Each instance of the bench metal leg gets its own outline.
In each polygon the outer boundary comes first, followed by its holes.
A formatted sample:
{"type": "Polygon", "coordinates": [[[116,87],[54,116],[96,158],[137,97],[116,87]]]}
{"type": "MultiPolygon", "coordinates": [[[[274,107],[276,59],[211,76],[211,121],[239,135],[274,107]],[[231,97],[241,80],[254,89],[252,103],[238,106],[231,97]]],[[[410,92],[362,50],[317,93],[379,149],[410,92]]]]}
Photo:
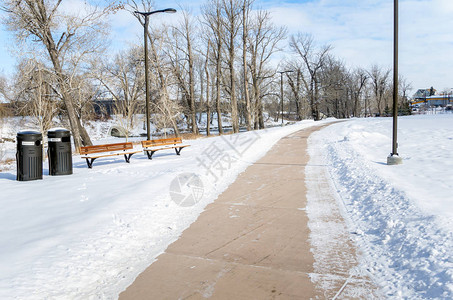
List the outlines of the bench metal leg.
{"type": "Polygon", "coordinates": [[[124,154],[125,159],[127,163],[130,163],[130,160],[131,156],[135,153],[130,153],[132,154],[124,154]]]}
{"type": "Polygon", "coordinates": [[[90,168],[91,170],[92,166],[92,165],[94,161],[96,158],[93,158],[89,159],[91,158],[86,158],[86,161],[89,169],[90,168]]]}
{"type": "Polygon", "coordinates": [[[180,148],[175,148],[176,154],[179,155],[180,155],[181,150],[185,147],[178,147],[180,148]]]}
{"type": "Polygon", "coordinates": [[[149,150],[147,151],[146,152],[149,160],[150,159],[151,160],[153,155],[156,151],[149,150]]]}

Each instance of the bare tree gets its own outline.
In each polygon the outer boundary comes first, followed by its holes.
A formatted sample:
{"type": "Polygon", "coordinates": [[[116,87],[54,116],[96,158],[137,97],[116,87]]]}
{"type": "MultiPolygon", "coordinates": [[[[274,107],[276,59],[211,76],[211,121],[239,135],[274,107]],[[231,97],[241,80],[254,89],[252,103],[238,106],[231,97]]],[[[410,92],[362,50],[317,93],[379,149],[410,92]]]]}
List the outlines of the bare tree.
{"type": "Polygon", "coordinates": [[[94,62],[96,71],[93,75],[101,84],[102,86],[114,100],[114,111],[116,120],[128,133],[132,130],[136,124],[136,114],[143,110],[144,88],[144,68],[142,63],[143,51],[142,47],[133,46],[129,49],[121,52],[117,54],[112,62],[105,62],[101,64],[94,62]]]}
{"type": "Polygon", "coordinates": [[[62,0],[5,0],[0,8],[8,13],[3,22],[9,30],[15,32],[18,38],[41,43],[53,67],[53,71],[58,82],[59,94],[65,105],[70,123],[76,149],[83,145],[91,145],[91,141],[86,131],[83,127],[77,114],[72,93],[71,80],[71,75],[76,74],[76,69],[69,69],[82,64],[84,58],[103,49],[102,43],[105,39],[100,37],[106,34],[106,24],[103,17],[107,14],[115,11],[118,7],[115,2],[104,8],[86,4],[83,11],[77,12],[66,12],[62,10],[62,0]]]}
{"type": "Polygon", "coordinates": [[[388,94],[389,86],[389,80],[390,70],[384,70],[377,65],[373,65],[368,73],[370,78],[370,82],[373,92],[374,97],[379,115],[382,116],[383,109],[385,108],[384,101],[385,101],[386,93],[388,94]]]}
{"type": "Polygon", "coordinates": [[[222,69],[221,65],[223,46],[223,39],[224,31],[222,26],[221,5],[220,0],[210,0],[207,4],[202,7],[204,23],[209,34],[209,42],[211,46],[212,52],[211,51],[213,61],[215,66],[215,99],[219,133],[220,135],[224,133],[222,123],[221,100],[221,91],[222,69]]]}
{"type": "Polygon", "coordinates": [[[291,36],[290,43],[290,47],[294,52],[300,56],[305,66],[307,73],[305,84],[308,92],[313,120],[320,120],[321,118],[319,106],[320,102],[319,92],[320,88],[320,80],[319,82],[320,73],[326,61],[327,56],[331,49],[330,45],[323,46],[317,49],[314,43],[313,37],[308,34],[299,34],[291,36]]]}
{"type": "Polygon", "coordinates": [[[194,22],[191,16],[187,11],[183,11],[183,18],[179,26],[173,26],[172,35],[166,38],[169,42],[167,47],[173,51],[168,56],[171,62],[173,72],[178,82],[179,87],[182,91],[188,107],[188,119],[193,133],[198,134],[199,132],[196,118],[195,95],[195,71],[194,66],[196,59],[193,47],[197,30],[194,22]],[[183,44],[179,44],[181,40],[183,44]]]}
{"type": "Polygon", "coordinates": [[[246,112],[245,110],[246,120],[246,126],[249,132],[252,128],[252,110],[250,96],[249,91],[249,87],[247,61],[247,51],[249,35],[250,21],[250,12],[254,0],[243,0],[241,8],[242,12],[242,62],[243,80],[243,84],[246,112]]]}
{"type": "Polygon", "coordinates": [[[210,134],[211,112],[210,94],[211,80],[211,74],[209,66],[210,45],[211,45],[210,41],[208,39],[207,43],[207,47],[206,49],[205,58],[204,69],[206,78],[205,83],[206,81],[206,135],[209,136],[210,134]]]}
{"type": "Polygon", "coordinates": [[[250,54],[249,67],[251,73],[253,93],[254,103],[255,103],[253,113],[255,129],[264,128],[263,107],[262,99],[264,94],[261,91],[264,80],[271,77],[276,71],[271,71],[268,66],[272,55],[281,50],[277,45],[286,37],[286,28],[282,27],[276,27],[271,21],[270,11],[259,10],[251,20],[248,46],[248,50],[250,54]]]}
{"type": "MultiPolygon", "coordinates": [[[[156,102],[151,105],[153,105],[153,109],[156,113],[154,118],[156,122],[157,127],[161,129],[168,128],[170,125],[175,131],[175,135],[179,135],[177,123],[180,117],[180,113],[182,110],[182,108],[177,101],[172,100],[166,95],[162,95],[164,96],[158,98],[156,102]]],[[[164,131],[165,137],[168,132],[164,131]]]]}
{"type": "Polygon", "coordinates": [[[301,120],[305,118],[306,114],[306,93],[304,88],[303,79],[304,74],[303,73],[303,68],[300,63],[300,61],[294,61],[286,64],[285,69],[292,70],[295,72],[288,73],[288,81],[291,93],[291,98],[294,98],[296,109],[297,120],[301,120]]]}
{"type": "Polygon", "coordinates": [[[11,101],[13,97],[12,96],[11,89],[9,85],[8,81],[6,77],[2,75],[0,75],[0,119],[3,119],[8,114],[8,110],[6,107],[11,101]]]}
{"type": "MultiPolygon", "coordinates": [[[[349,84],[352,95],[353,105],[353,113],[354,117],[360,117],[362,109],[361,102],[369,77],[366,71],[362,68],[358,68],[351,74],[349,84]]],[[[366,109],[364,112],[366,113],[366,109]]]]}
{"type": "Polygon", "coordinates": [[[333,116],[337,118],[344,118],[349,117],[351,104],[350,103],[351,99],[349,97],[349,75],[343,62],[330,55],[327,55],[323,68],[320,70],[318,78],[320,88],[321,86],[322,100],[320,106],[326,116],[333,116]]]}
{"type": "Polygon", "coordinates": [[[222,24],[225,34],[222,36],[227,52],[226,60],[228,68],[228,83],[226,87],[226,90],[230,97],[231,115],[233,131],[235,133],[239,132],[239,123],[238,104],[236,92],[237,81],[236,74],[235,65],[237,41],[237,37],[240,29],[241,21],[241,5],[240,0],[222,0],[221,4],[222,24]]]}
{"type": "MultiPolygon", "coordinates": [[[[407,80],[403,75],[400,75],[399,78],[398,83],[399,81],[399,90],[401,91],[402,95],[401,94],[402,98],[401,100],[404,102],[407,102],[408,97],[407,96],[408,92],[412,90],[413,88],[412,83],[407,80]]],[[[445,92],[446,95],[448,92],[445,92]]],[[[448,91],[448,89],[446,90],[448,91]]]]}
{"type": "Polygon", "coordinates": [[[28,60],[22,62],[19,66],[15,84],[15,92],[16,104],[19,110],[22,115],[31,116],[33,123],[37,126],[45,138],[47,132],[53,125],[53,118],[57,116],[59,109],[55,94],[52,87],[52,72],[44,67],[46,66],[34,60],[28,60]]]}

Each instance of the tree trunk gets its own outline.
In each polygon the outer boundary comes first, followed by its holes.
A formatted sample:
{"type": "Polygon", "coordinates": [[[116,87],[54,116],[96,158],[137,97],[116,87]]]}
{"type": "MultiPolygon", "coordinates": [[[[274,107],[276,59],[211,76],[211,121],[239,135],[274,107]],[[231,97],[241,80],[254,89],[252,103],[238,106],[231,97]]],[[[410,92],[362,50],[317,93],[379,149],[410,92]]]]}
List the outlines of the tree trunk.
{"type": "Polygon", "coordinates": [[[67,83],[64,75],[58,58],[58,54],[50,31],[47,31],[47,39],[46,44],[55,72],[56,73],[61,90],[63,101],[66,107],[70,124],[74,141],[74,145],[77,153],[78,153],[81,146],[87,146],[92,145],[91,139],[86,131],[81,124],[79,117],[76,112],[72,96],[70,94],[70,88],[67,83]]]}
{"type": "Polygon", "coordinates": [[[217,58],[216,67],[216,108],[218,120],[218,125],[219,135],[221,135],[224,133],[222,125],[221,105],[220,104],[221,99],[220,98],[220,91],[221,67],[220,55],[221,49],[221,45],[219,41],[217,48],[217,55],[216,60],[217,58]]]}
{"type": "Polygon", "coordinates": [[[250,101],[248,85],[247,66],[247,55],[246,57],[247,49],[247,42],[248,28],[247,26],[248,22],[247,18],[248,16],[246,6],[246,1],[244,1],[244,4],[242,9],[243,11],[243,33],[242,37],[243,47],[243,72],[244,74],[243,79],[246,107],[246,123],[247,131],[250,131],[252,128],[251,105],[250,101]]]}
{"type": "Polygon", "coordinates": [[[194,61],[191,44],[191,40],[190,39],[188,26],[186,24],[186,34],[188,55],[189,69],[189,95],[191,119],[192,127],[192,132],[195,134],[199,134],[199,131],[196,119],[195,96],[195,87],[194,89],[195,84],[194,71],[193,65],[194,61]]]}
{"type": "Polygon", "coordinates": [[[209,96],[210,95],[209,91],[210,83],[209,85],[210,80],[209,71],[208,61],[209,55],[209,42],[208,44],[206,56],[205,68],[206,80],[206,135],[209,136],[210,134],[210,128],[211,116],[209,96]]]}
{"type": "Polygon", "coordinates": [[[260,129],[264,129],[265,127],[264,122],[263,109],[262,100],[263,99],[259,98],[258,114],[259,116],[259,125],[260,129]]]}
{"type": "Polygon", "coordinates": [[[255,111],[254,128],[255,130],[260,129],[260,95],[257,82],[259,80],[256,80],[254,88],[255,94],[254,92],[255,102],[255,111]]]}
{"type": "Polygon", "coordinates": [[[232,121],[233,133],[238,133],[239,131],[239,123],[238,108],[236,95],[235,91],[236,87],[235,75],[234,66],[234,50],[233,48],[231,52],[230,50],[230,59],[229,63],[230,71],[230,79],[231,95],[230,93],[231,99],[231,115],[232,121]]]}

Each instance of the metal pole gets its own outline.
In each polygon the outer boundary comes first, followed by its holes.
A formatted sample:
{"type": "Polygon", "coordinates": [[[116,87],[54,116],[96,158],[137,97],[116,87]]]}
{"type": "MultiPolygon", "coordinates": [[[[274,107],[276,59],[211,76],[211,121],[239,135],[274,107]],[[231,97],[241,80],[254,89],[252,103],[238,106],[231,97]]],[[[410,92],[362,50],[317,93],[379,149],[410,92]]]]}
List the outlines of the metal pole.
{"type": "Polygon", "coordinates": [[[149,15],[145,14],[147,15],[144,15],[145,19],[144,28],[144,44],[145,50],[144,48],[145,56],[145,94],[146,92],[145,98],[145,102],[146,110],[145,108],[146,118],[146,119],[147,140],[150,140],[150,129],[149,100],[150,102],[149,95],[149,72],[148,51],[148,31],[149,15]]]}
{"type": "Polygon", "coordinates": [[[392,155],[398,155],[397,150],[397,128],[398,106],[398,0],[394,0],[394,56],[393,89],[393,132],[392,155]]]}
{"type": "Polygon", "coordinates": [[[148,50],[148,33],[149,15],[157,13],[176,13],[176,10],[172,8],[166,8],[168,9],[157,10],[149,12],[142,12],[136,11],[134,12],[141,15],[145,17],[144,28],[144,36],[145,68],[145,103],[146,109],[145,107],[146,120],[147,140],[150,140],[150,117],[149,104],[150,100],[149,87],[149,73],[148,50]]]}
{"type": "Polygon", "coordinates": [[[393,130],[392,151],[389,157],[387,157],[387,165],[393,165],[402,164],[402,158],[398,156],[397,147],[398,147],[397,140],[397,129],[398,107],[398,0],[394,0],[394,49],[393,57],[394,55],[393,74],[393,130]]]}
{"type": "Polygon", "coordinates": [[[283,73],[285,72],[280,72],[281,76],[281,121],[283,127],[283,73]]]}
{"type": "Polygon", "coordinates": [[[278,71],[276,72],[281,74],[281,109],[282,119],[281,123],[282,121],[282,127],[283,125],[283,74],[286,73],[290,73],[295,71],[292,70],[288,70],[284,71],[278,71]]]}

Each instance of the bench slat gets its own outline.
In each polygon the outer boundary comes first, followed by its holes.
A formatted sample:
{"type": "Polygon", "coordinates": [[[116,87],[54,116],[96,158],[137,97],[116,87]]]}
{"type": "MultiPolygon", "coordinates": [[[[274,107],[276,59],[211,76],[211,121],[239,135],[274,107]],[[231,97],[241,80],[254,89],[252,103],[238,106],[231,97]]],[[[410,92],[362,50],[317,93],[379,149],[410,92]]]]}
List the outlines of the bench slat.
{"type": "Polygon", "coordinates": [[[125,150],[129,150],[133,149],[133,144],[129,142],[130,143],[122,143],[110,144],[98,145],[90,146],[80,147],[80,153],[83,154],[88,154],[104,152],[118,151],[125,150]]]}
{"type": "Polygon", "coordinates": [[[116,156],[120,155],[124,155],[125,159],[128,164],[132,155],[141,151],[133,150],[133,144],[130,142],[126,143],[122,143],[110,144],[99,145],[80,147],[81,158],[86,159],[87,164],[89,168],[92,168],[92,165],[95,159],[102,157],[116,156]],[[125,151],[127,150],[131,150],[133,151],[125,151]],[[113,152],[118,151],[115,153],[113,152]]]}
{"type": "Polygon", "coordinates": [[[141,144],[142,142],[142,147],[145,148],[157,146],[172,145],[183,143],[181,138],[169,138],[167,139],[161,139],[142,141],[141,144]]]}
{"type": "Polygon", "coordinates": [[[176,145],[172,146],[162,147],[158,146],[154,147],[149,147],[145,149],[142,150],[146,151],[154,151],[165,150],[177,148],[182,148],[190,146],[191,145],[176,145]]]}
{"type": "Polygon", "coordinates": [[[162,150],[175,149],[177,155],[180,155],[182,148],[190,146],[191,145],[184,145],[182,144],[182,140],[179,136],[178,138],[159,139],[153,140],[141,141],[144,152],[148,155],[148,159],[152,159],[153,154],[157,151],[162,150]]]}

